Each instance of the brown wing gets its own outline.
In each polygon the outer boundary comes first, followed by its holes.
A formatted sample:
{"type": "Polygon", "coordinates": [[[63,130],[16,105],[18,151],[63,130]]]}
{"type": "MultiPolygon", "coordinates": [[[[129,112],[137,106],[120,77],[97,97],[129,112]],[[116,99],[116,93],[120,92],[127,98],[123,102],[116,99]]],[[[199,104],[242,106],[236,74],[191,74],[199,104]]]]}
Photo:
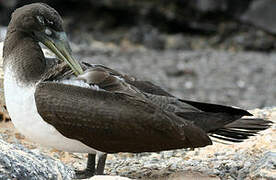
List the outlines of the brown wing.
{"type": "Polygon", "coordinates": [[[120,76],[116,75],[107,69],[102,67],[90,67],[90,68],[86,70],[83,74],[79,75],[76,79],[78,79],[84,81],[88,84],[92,85],[96,85],[101,89],[111,92],[119,92],[141,97],[145,97],[143,93],[135,87],[128,83],[120,76]]]}
{"type": "Polygon", "coordinates": [[[212,143],[204,131],[185,120],[176,116],[172,113],[163,111],[155,105],[141,98],[122,93],[118,93],[103,91],[96,91],[91,89],[62,84],[51,82],[44,82],[37,85],[35,95],[36,105],[39,113],[44,120],[54,126],[60,133],[69,138],[76,139],[89,146],[104,152],[112,153],[119,152],[144,152],[157,151],[181,148],[194,147],[202,147],[212,143]]]}
{"type": "Polygon", "coordinates": [[[174,96],[170,94],[160,87],[148,81],[142,81],[132,76],[122,73],[119,72],[105,66],[97,64],[96,65],[92,65],[88,63],[83,62],[83,63],[85,66],[85,68],[101,68],[105,71],[111,73],[109,74],[114,75],[120,77],[125,80],[125,82],[135,87],[139,90],[146,93],[155,94],[153,95],[168,96],[172,97],[174,96]]]}

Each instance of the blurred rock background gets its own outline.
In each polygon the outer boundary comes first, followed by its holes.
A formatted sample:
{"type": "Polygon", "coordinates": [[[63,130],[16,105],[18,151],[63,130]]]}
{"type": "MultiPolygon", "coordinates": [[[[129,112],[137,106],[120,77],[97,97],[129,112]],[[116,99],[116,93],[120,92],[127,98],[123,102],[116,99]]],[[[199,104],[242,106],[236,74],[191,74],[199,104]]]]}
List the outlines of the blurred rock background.
{"type": "Polygon", "coordinates": [[[240,106],[247,109],[258,108],[275,105],[276,99],[276,90],[275,74],[276,64],[275,59],[276,35],[276,2],[272,0],[175,0],[168,1],[164,0],[84,0],[80,1],[74,0],[59,0],[53,1],[45,0],[39,1],[33,0],[29,1],[17,0],[0,0],[0,42],[4,39],[6,26],[14,9],[28,3],[35,2],[45,2],[59,11],[64,20],[65,27],[71,40],[74,52],[79,59],[97,63],[104,63],[114,68],[154,81],[169,91],[183,98],[240,106]],[[144,71],[152,71],[153,69],[159,72],[158,76],[151,74],[144,75],[144,71]],[[132,70],[132,66],[144,68],[132,70]],[[101,61],[97,60],[96,56],[101,56],[101,61]],[[142,66],[147,63],[147,67],[142,66]]]}
{"type": "Polygon", "coordinates": [[[0,0],[0,23],[4,26],[8,24],[12,11],[16,8],[32,2],[44,2],[56,8],[65,19],[66,28],[74,38],[75,42],[87,41],[91,38],[101,41],[110,42],[121,43],[125,38],[133,43],[142,44],[149,48],[158,49],[170,48],[183,49],[192,49],[194,48],[187,36],[203,36],[207,40],[206,44],[198,47],[201,48],[208,46],[220,47],[222,44],[224,48],[239,48],[247,50],[270,51],[275,48],[275,44],[273,34],[276,34],[276,26],[274,20],[275,14],[276,2],[272,0],[173,0],[169,1],[163,0],[105,0],[100,1],[92,0],[84,0],[80,1],[74,0],[59,0],[55,1],[45,0],[32,0],[28,1],[18,0],[0,0]],[[176,42],[168,42],[167,35],[178,35],[175,39],[176,42]],[[88,32],[90,38],[86,38],[88,32]]]}
{"type": "Polygon", "coordinates": [[[45,0],[39,1],[33,0],[29,1],[17,0],[0,0],[0,41],[4,39],[6,26],[14,9],[28,3],[35,2],[44,2],[58,10],[63,18],[66,30],[70,38],[76,56],[81,60],[85,59],[90,62],[106,64],[114,68],[154,81],[169,91],[183,98],[240,106],[247,109],[258,108],[275,105],[276,99],[275,63],[276,33],[276,2],[272,0],[175,0],[168,1],[164,0],[84,0],[80,1],[74,0],[59,0],[53,1],[45,0]],[[161,73],[157,75],[149,73],[154,70],[161,73]],[[98,56],[102,57],[100,61],[96,60],[98,56]],[[131,67],[142,67],[133,70],[131,67]],[[146,77],[143,72],[149,71],[146,77]],[[142,64],[147,64],[146,68],[142,64]]]}

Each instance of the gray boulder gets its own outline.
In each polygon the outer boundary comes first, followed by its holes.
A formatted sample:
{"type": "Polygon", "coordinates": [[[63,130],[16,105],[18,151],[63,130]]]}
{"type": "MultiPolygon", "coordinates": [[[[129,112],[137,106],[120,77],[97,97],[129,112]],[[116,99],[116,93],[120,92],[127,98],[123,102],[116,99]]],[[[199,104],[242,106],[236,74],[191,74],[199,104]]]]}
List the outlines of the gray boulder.
{"type": "Polygon", "coordinates": [[[275,19],[276,15],[276,1],[272,0],[254,0],[251,4],[246,12],[241,16],[241,20],[244,22],[249,23],[260,28],[264,29],[264,30],[274,34],[276,33],[276,23],[275,19]]]}
{"type": "Polygon", "coordinates": [[[70,168],[66,166],[58,160],[55,160],[48,156],[39,153],[34,150],[29,150],[18,144],[10,144],[0,139],[0,179],[4,179],[7,180],[11,179],[30,180],[57,180],[55,179],[64,180],[70,179],[74,175],[74,171],[70,168]]]}

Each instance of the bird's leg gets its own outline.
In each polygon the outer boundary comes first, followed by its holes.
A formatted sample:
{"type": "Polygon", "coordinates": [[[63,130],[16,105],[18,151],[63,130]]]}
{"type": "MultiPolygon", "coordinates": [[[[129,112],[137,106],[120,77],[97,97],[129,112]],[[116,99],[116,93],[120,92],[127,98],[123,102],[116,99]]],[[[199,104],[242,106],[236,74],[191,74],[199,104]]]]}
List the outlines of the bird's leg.
{"type": "Polygon", "coordinates": [[[7,122],[11,119],[10,118],[7,112],[6,106],[1,104],[0,102],[0,121],[7,122]]]}
{"type": "Polygon", "coordinates": [[[104,173],[105,164],[107,156],[107,154],[105,153],[98,153],[98,161],[96,170],[96,174],[99,175],[103,175],[104,173]]]}
{"type": "Polygon", "coordinates": [[[81,171],[77,170],[75,171],[75,175],[74,179],[84,179],[89,178],[93,176],[94,176],[95,172],[95,160],[96,154],[88,154],[87,166],[86,169],[81,171]]]}

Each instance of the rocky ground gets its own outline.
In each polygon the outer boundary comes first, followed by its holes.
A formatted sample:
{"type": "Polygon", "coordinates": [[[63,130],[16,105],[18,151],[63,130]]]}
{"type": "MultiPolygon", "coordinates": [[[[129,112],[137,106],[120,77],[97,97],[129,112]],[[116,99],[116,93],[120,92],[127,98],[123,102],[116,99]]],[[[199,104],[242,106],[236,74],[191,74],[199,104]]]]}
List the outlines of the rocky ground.
{"type": "MultiPolygon", "coordinates": [[[[166,151],[158,153],[152,153],[132,154],[124,153],[109,155],[107,159],[105,173],[113,176],[117,175],[137,179],[144,179],[148,180],[157,179],[168,179],[172,180],[183,179],[198,179],[196,178],[208,179],[276,179],[276,173],[275,169],[276,161],[276,125],[274,124],[271,128],[248,140],[242,143],[236,144],[227,144],[215,143],[211,146],[203,148],[197,148],[193,150],[183,150],[166,151]]],[[[15,176],[18,172],[22,173],[22,167],[21,159],[30,159],[22,161],[25,163],[24,169],[30,170],[33,166],[34,169],[32,175],[26,171],[27,177],[35,177],[32,179],[48,179],[44,177],[51,177],[55,180],[58,176],[54,173],[58,171],[59,176],[68,179],[68,174],[72,175],[72,168],[80,169],[85,167],[87,155],[63,152],[54,149],[42,147],[27,140],[14,129],[13,125],[10,123],[0,123],[0,139],[12,144],[17,147],[15,148],[1,141],[0,140],[2,157],[0,163],[0,175],[4,172],[11,172],[6,168],[2,171],[4,167],[9,167],[6,162],[12,163],[14,168],[18,171],[12,171],[15,176]],[[46,168],[44,163],[51,164],[57,169],[51,170],[51,167],[46,168]],[[44,164],[39,164],[35,158],[42,159],[44,164]],[[42,166],[43,171],[36,168],[42,166]],[[61,165],[60,161],[68,166],[61,165]],[[49,171],[54,174],[49,175],[49,171]],[[22,153],[18,155],[19,150],[22,153]],[[25,146],[28,150],[24,149],[25,146]],[[44,155],[39,155],[41,153],[44,155]]],[[[262,117],[272,120],[276,123],[276,108],[267,108],[263,110],[258,109],[251,111],[257,117],[262,117]]],[[[26,178],[25,174],[19,174],[26,178]]]]}

